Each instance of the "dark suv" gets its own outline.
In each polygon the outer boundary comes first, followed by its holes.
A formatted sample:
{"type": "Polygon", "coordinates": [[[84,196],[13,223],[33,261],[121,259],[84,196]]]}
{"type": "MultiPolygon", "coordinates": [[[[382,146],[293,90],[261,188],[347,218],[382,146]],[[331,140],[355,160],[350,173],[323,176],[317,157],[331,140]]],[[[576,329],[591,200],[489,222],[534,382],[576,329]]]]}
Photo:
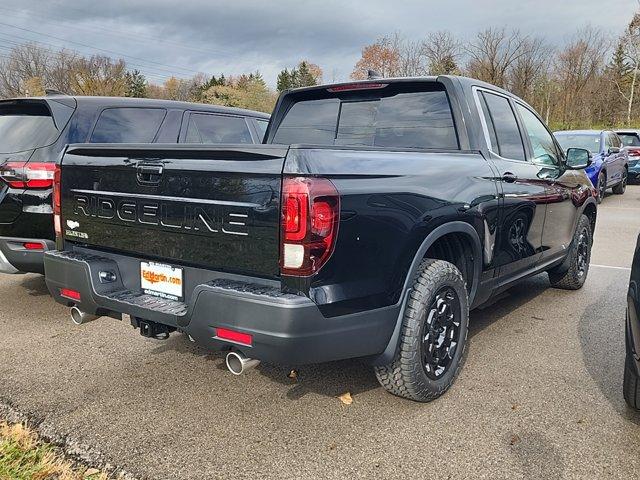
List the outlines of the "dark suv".
{"type": "Polygon", "coordinates": [[[43,252],[53,248],[55,239],[51,199],[55,163],[61,156],[67,144],[78,143],[129,143],[252,144],[261,142],[270,116],[259,112],[209,105],[163,100],[99,97],[76,97],[61,95],[53,95],[40,98],[25,98],[0,101],[0,273],[43,272],[43,252]]]}

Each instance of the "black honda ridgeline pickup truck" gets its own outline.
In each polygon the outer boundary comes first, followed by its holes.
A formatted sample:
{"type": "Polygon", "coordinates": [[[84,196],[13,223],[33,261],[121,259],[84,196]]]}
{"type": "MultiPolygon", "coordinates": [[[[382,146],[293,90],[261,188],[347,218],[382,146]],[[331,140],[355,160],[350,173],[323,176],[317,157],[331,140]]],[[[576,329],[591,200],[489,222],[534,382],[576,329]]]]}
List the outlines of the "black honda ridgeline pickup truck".
{"type": "Polygon", "coordinates": [[[181,145],[70,145],[56,173],[55,204],[58,249],[45,254],[46,283],[55,300],[72,308],[72,319],[78,324],[103,316],[129,320],[145,337],[164,338],[176,330],[212,350],[228,350],[227,365],[236,375],[261,361],[295,365],[365,356],[372,365],[381,384],[393,394],[419,401],[430,401],[448,390],[463,364],[470,308],[479,306],[520,279],[546,271],[553,286],[578,290],[586,280],[596,216],[596,192],[583,170],[590,162],[588,150],[562,151],[538,115],[523,101],[499,88],[466,77],[435,77],[375,80],[298,89],[281,94],[262,145],[185,146],[181,145]]]}

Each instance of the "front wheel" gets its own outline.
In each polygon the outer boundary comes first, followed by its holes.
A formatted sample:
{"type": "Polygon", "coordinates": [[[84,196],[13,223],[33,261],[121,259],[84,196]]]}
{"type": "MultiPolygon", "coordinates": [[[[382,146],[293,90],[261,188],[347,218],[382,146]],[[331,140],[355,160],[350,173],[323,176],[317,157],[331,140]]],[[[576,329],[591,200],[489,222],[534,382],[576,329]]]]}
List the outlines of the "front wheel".
{"type": "Polygon", "coordinates": [[[399,345],[391,363],[375,367],[375,373],[381,385],[392,394],[420,402],[427,402],[435,399],[447,391],[454,381],[462,367],[468,329],[468,297],[465,282],[459,270],[451,263],[440,260],[425,259],[420,265],[418,274],[412,286],[402,320],[399,345]]]}
{"type": "Polygon", "coordinates": [[[612,190],[614,194],[620,194],[618,195],[624,194],[626,189],[628,175],[626,167],[623,172],[623,175],[621,180],[612,190]]]}
{"type": "Polygon", "coordinates": [[[567,270],[565,264],[548,272],[551,285],[556,288],[572,290],[576,290],[581,288],[586,280],[589,268],[592,242],[592,237],[591,224],[588,217],[583,214],[580,218],[571,244],[567,259],[569,266],[567,270]]]}

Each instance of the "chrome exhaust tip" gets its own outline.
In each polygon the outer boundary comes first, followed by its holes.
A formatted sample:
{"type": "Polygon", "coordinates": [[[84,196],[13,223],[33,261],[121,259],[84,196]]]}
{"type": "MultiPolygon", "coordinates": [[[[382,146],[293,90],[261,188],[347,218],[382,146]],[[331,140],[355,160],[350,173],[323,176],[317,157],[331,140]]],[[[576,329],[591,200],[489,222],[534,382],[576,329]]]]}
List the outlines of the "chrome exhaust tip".
{"type": "Polygon", "coordinates": [[[236,375],[240,375],[246,371],[250,369],[255,367],[260,364],[260,360],[249,358],[245,356],[241,353],[232,351],[227,354],[226,359],[226,365],[228,369],[232,374],[236,375]]]}
{"type": "Polygon", "coordinates": [[[70,311],[71,317],[72,322],[76,325],[80,325],[85,324],[97,319],[99,316],[94,315],[83,312],[77,307],[73,306],[70,311]]]}

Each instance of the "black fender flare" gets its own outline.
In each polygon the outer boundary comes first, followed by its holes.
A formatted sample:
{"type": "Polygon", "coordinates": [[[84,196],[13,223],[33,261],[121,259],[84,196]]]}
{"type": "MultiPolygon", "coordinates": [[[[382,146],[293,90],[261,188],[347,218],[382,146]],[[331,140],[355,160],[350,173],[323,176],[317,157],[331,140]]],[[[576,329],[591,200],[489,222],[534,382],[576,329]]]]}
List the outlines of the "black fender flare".
{"type": "Polygon", "coordinates": [[[399,342],[404,312],[411,288],[411,284],[428,249],[439,239],[445,235],[453,233],[459,233],[466,234],[470,239],[473,249],[474,270],[471,289],[469,293],[469,305],[472,305],[480,282],[480,277],[482,270],[483,260],[482,245],[477,231],[468,223],[461,221],[454,221],[439,226],[429,233],[423,241],[414,256],[411,264],[406,275],[400,300],[400,308],[394,329],[389,341],[384,351],[380,354],[371,358],[370,363],[373,365],[384,365],[390,363],[395,355],[399,342]]]}

